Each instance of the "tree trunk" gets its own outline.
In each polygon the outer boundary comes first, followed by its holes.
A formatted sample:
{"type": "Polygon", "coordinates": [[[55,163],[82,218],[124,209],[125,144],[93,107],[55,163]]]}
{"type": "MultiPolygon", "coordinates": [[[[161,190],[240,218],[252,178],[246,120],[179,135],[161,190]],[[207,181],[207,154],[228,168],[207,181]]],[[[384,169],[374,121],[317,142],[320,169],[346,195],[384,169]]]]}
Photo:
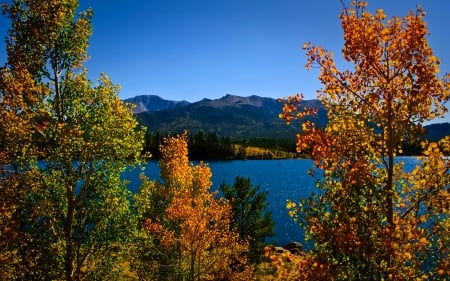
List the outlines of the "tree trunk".
{"type": "Polygon", "coordinates": [[[74,213],[75,204],[73,190],[72,186],[67,186],[66,190],[67,194],[66,198],[67,198],[68,209],[67,212],[67,216],[64,228],[65,228],[66,253],[65,258],[65,265],[66,281],[70,281],[74,280],[74,267],[73,263],[74,259],[74,247],[72,239],[72,229],[74,213]]]}

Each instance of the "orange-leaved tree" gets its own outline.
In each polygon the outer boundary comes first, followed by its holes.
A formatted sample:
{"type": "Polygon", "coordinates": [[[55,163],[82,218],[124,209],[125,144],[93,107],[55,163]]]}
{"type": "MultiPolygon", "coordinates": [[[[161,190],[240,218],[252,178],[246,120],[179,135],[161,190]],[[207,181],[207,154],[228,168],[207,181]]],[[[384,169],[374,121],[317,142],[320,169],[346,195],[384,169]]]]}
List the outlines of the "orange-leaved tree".
{"type": "MultiPolygon", "coordinates": [[[[297,147],[299,151],[309,151],[316,166],[323,170],[323,179],[318,183],[321,193],[299,202],[289,202],[290,213],[305,226],[308,236],[316,243],[312,258],[316,259],[315,265],[322,268],[322,277],[340,280],[402,280],[444,278],[449,274],[449,188],[450,180],[448,159],[442,158],[443,150],[448,150],[448,138],[439,143],[424,144],[426,157],[418,160],[417,167],[411,171],[406,169],[401,161],[396,161],[395,156],[402,152],[400,147],[404,141],[414,141],[423,132],[422,123],[444,115],[447,111],[444,104],[449,98],[449,74],[439,77],[439,59],[435,56],[427,41],[428,31],[424,19],[425,13],[420,7],[406,16],[387,18],[382,8],[370,13],[366,1],[353,1],[350,7],[345,6],[340,16],[344,33],[345,46],[342,52],[344,59],[355,65],[353,70],[340,71],[335,64],[332,53],[319,46],[305,42],[307,68],[318,67],[320,71],[319,79],[324,87],[318,91],[318,96],[328,112],[329,124],[323,129],[317,128],[308,116],[315,115],[315,110],[303,109],[299,105],[303,97],[299,95],[286,99],[281,116],[288,122],[295,119],[303,119],[302,130],[297,137],[297,147]]],[[[311,270],[310,278],[315,279],[317,271],[311,270]]],[[[302,276],[308,276],[308,269],[303,267],[302,276]]]]}
{"type": "Polygon", "coordinates": [[[159,163],[161,177],[164,183],[143,179],[143,184],[135,198],[139,221],[138,254],[133,266],[141,280],[246,280],[252,276],[252,271],[246,260],[247,243],[239,238],[237,231],[230,228],[232,215],[231,206],[224,200],[216,197],[216,193],[210,192],[211,184],[211,172],[208,166],[202,162],[195,166],[188,161],[187,134],[171,137],[166,137],[163,144],[160,148],[162,157],[159,163]]]}

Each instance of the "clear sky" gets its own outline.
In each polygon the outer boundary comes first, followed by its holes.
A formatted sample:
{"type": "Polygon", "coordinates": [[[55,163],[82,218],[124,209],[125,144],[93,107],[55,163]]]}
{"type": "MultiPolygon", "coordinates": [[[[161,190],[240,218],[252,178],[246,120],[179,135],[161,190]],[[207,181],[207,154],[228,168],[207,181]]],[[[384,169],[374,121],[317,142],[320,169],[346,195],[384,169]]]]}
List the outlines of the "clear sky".
{"type": "MultiPolygon", "coordinates": [[[[279,98],[302,92],[307,99],[315,98],[315,91],[321,86],[317,80],[318,72],[305,70],[305,55],[301,47],[306,40],[321,45],[339,56],[343,45],[343,34],[338,16],[342,9],[340,0],[133,0],[80,0],[80,10],[91,6],[94,10],[93,31],[88,52],[92,58],[87,64],[92,80],[101,72],[107,73],[114,82],[122,86],[121,97],[126,98],[138,95],[155,94],[167,99],[197,101],[203,98],[218,98],[228,94],[248,96],[254,94],[267,97],[279,98]]],[[[389,17],[394,15],[402,16],[420,4],[427,13],[426,19],[430,33],[429,41],[436,54],[441,60],[441,72],[450,72],[450,38],[448,29],[450,25],[450,0],[370,0],[369,9],[383,8],[389,17]]],[[[4,35],[8,22],[1,18],[1,31],[4,35]]],[[[0,64],[4,59],[4,43],[0,48],[0,64]]]]}

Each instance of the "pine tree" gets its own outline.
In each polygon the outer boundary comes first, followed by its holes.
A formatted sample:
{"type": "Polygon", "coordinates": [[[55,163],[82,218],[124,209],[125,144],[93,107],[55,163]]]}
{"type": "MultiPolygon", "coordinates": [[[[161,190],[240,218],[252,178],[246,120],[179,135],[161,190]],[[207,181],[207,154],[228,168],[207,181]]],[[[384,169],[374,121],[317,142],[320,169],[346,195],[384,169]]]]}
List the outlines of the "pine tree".
{"type": "Polygon", "coordinates": [[[256,263],[262,259],[265,243],[265,238],[274,235],[274,222],[271,216],[271,212],[266,210],[267,206],[267,197],[268,191],[259,192],[259,186],[253,186],[250,179],[237,176],[232,186],[222,183],[220,189],[224,196],[232,207],[233,220],[231,226],[236,229],[239,234],[240,238],[249,241],[249,261],[256,263]]]}

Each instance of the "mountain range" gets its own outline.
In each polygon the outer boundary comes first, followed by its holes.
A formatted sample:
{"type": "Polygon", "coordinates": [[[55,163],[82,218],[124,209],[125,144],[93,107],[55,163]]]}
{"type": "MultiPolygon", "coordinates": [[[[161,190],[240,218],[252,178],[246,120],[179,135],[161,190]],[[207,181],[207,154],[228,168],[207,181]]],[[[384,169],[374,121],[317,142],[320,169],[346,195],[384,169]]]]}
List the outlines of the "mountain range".
{"type": "Polygon", "coordinates": [[[138,114],[142,112],[153,112],[158,111],[175,108],[184,107],[190,103],[186,101],[172,101],[163,99],[156,95],[141,95],[126,100],[124,101],[132,103],[136,106],[134,110],[135,113],[138,114]]]}
{"type": "MultiPolygon", "coordinates": [[[[299,131],[299,124],[288,125],[277,117],[282,110],[282,104],[275,99],[253,95],[247,97],[232,95],[227,95],[218,99],[205,99],[195,102],[166,100],[156,95],[144,95],[123,100],[136,105],[134,111],[140,123],[148,128],[149,132],[158,132],[162,134],[183,132],[185,129],[191,133],[196,133],[200,131],[216,133],[220,136],[236,139],[260,138],[279,139],[285,139],[294,138],[299,131]]],[[[450,134],[450,122],[440,124],[433,124],[425,126],[427,139],[438,140],[445,136],[450,134]]],[[[326,126],[327,118],[325,109],[319,100],[303,100],[301,107],[318,108],[318,114],[314,121],[319,127],[326,126]]]]}

